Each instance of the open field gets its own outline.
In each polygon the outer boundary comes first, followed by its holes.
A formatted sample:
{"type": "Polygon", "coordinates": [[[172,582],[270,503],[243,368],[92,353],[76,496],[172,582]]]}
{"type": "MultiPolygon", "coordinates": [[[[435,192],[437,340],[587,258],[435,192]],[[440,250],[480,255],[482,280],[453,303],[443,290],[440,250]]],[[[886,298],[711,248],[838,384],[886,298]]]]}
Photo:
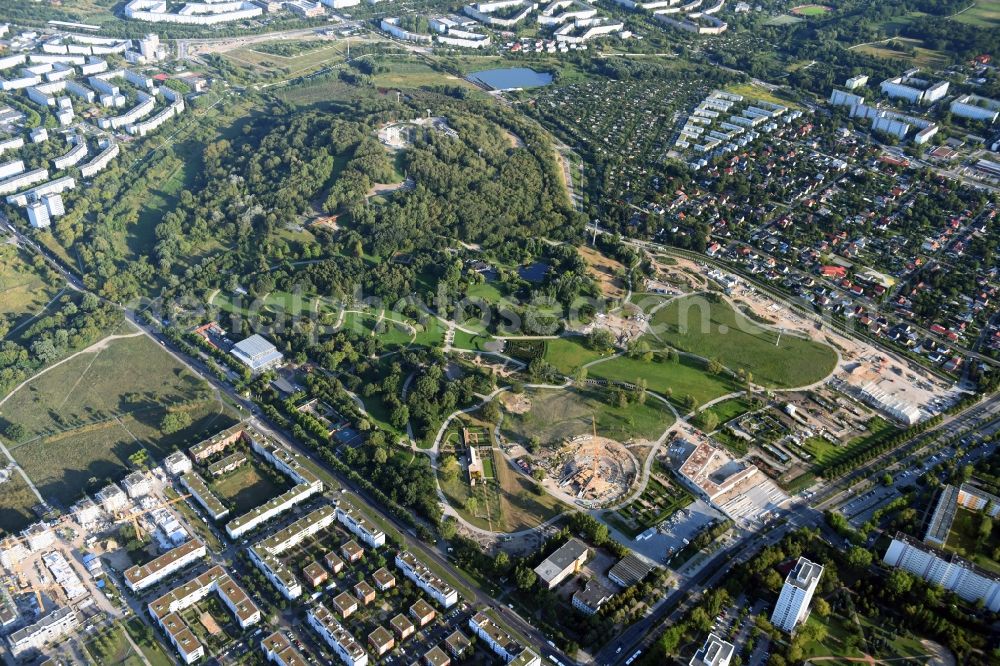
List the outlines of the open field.
{"type": "Polygon", "coordinates": [[[592,433],[594,418],[599,435],[625,442],[632,439],[656,440],[674,421],[672,413],[659,401],[648,398],[644,404],[632,404],[625,410],[609,405],[603,390],[570,389],[542,389],[526,391],[526,395],[531,405],[530,410],[525,414],[505,413],[501,429],[508,438],[524,442],[534,437],[538,438],[543,446],[559,445],[564,441],[578,435],[592,433]]]}
{"type": "Polygon", "coordinates": [[[905,61],[919,67],[942,67],[948,64],[949,58],[942,52],[923,47],[923,41],[916,39],[897,37],[889,41],[873,44],[868,44],[855,47],[857,51],[880,58],[900,60],[905,61]],[[908,50],[912,48],[912,53],[908,50]]]}
{"type": "Polygon", "coordinates": [[[134,414],[171,404],[197,399],[206,399],[209,395],[208,385],[178,364],[176,360],[144,335],[110,341],[102,348],[92,353],[82,354],[38,377],[10,397],[0,410],[0,417],[23,426],[29,439],[105,420],[117,415],[134,414]]]}
{"type": "Polygon", "coordinates": [[[792,14],[802,16],[821,16],[831,11],[831,8],[823,5],[813,4],[807,4],[794,7],[789,10],[792,14]]]}
{"type": "Polygon", "coordinates": [[[133,640],[139,647],[151,666],[169,666],[173,663],[153,636],[152,630],[138,619],[133,617],[124,623],[124,626],[131,636],[133,640]]]}
{"type": "MultiPolygon", "coordinates": [[[[791,108],[799,108],[797,104],[774,94],[770,91],[762,87],[749,83],[727,85],[724,90],[747,97],[782,105],[791,108]]],[[[792,17],[788,17],[793,19],[793,22],[798,22],[803,19],[792,17]]]]}
{"type": "Polygon", "coordinates": [[[716,404],[704,410],[702,413],[713,413],[717,416],[719,426],[723,425],[728,421],[749,411],[751,407],[749,403],[743,398],[733,398],[716,404]]]}
{"type": "Polygon", "coordinates": [[[486,424],[470,416],[463,416],[446,438],[442,450],[443,454],[457,456],[462,466],[456,478],[447,481],[438,473],[438,480],[449,503],[465,519],[478,527],[499,532],[511,532],[531,528],[565,511],[567,506],[537,486],[535,482],[517,471],[506,461],[499,449],[489,447],[492,439],[485,430],[486,424]],[[479,442],[486,480],[470,487],[466,468],[467,454],[458,431],[462,427],[468,427],[473,432],[480,431],[479,442]],[[467,504],[470,497],[476,498],[475,511],[470,511],[467,504]]]}
{"type": "Polygon", "coordinates": [[[12,449],[11,453],[35,484],[44,497],[67,506],[80,497],[85,489],[97,490],[104,482],[114,480],[121,476],[129,466],[129,456],[139,451],[143,447],[115,419],[70,430],[22,445],[12,449]]]}
{"type": "MultiPolygon", "coordinates": [[[[827,629],[825,640],[807,642],[803,647],[804,658],[829,656],[845,658],[855,658],[862,657],[863,653],[846,640],[851,634],[850,628],[855,619],[836,612],[823,619],[813,612],[806,623],[822,625],[827,629]]],[[[869,641],[869,651],[873,657],[880,659],[916,659],[916,663],[931,663],[919,657],[927,657],[927,652],[916,637],[904,632],[899,633],[882,628],[865,615],[855,615],[856,619],[863,629],[866,636],[879,638],[879,647],[875,650],[869,641]]],[[[835,660],[828,663],[840,663],[835,660]]]]}
{"type": "Polygon", "coordinates": [[[808,339],[762,327],[736,311],[727,301],[711,302],[704,296],[692,296],[675,300],[657,312],[652,322],[654,332],[649,336],[683,351],[707,358],[715,358],[732,371],[743,369],[752,373],[754,383],[770,387],[784,388],[807,385],[821,380],[833,372],[838,356],[831,347],[808,339]]]}
{"type": "Polygon", "coordinates": [[[593,248],[584,245],[577,248],[579,253],[587,263],[590,273],[599,284],[603,295],[608,298],[620,298],[625,294],[626,284],[624,280],[618,276],[626,272],[626,267],[617,260],[610,258],[593,248]]]}
{"type": "Polygon", "coordinates": [[[572,375],[577,368],[589,362],[599,359],[602,355],[598,352],[587,348],[582,337],[576,336],[572,337],[563,337],[545,341],[544,360],[552,365],[565,375],[572,375]]]}
{"type": "Polygon", "coordinates": [[[388,71],[374,75],[374,83],[376,87],[397,88],[419,88],[423,86],[442,85],[452,85],[477,90],[472,84],[453,75],[440,72],[433,69],[428,65],[420,61],[403,56],[388,58],[384,57],[375,59],[378,63],[388,66],[388,71]]]}
{"type": "Polygon", "coordinates": [[[39,313],[58,291],[49,277],[45,268],[39,269],[32,265],[27,255],[15,246],[7,244],[0,244],[0,322],[5,321],[13,328],[24,322],[31,316],[39,313]]]}
{"type": "Polygon", "coordinates": [[[952,20],[984,28],[993,29],[1000,27],[1000,0],[976,0],[973,7],[954,16],[952,20]]]}
{"type": "Polygon", "coordinates": [[[258,70],[271,70],[290,75],[302,74],[321,67],[343,62],[345,58],[344,50],[347,43],[339,40],[300,41],[285,44],[269,42],[261,44],[252,44],[243,48],[227,51],[224,56],[240,65],[249,66],[258,70]],[[288,46],[290,49],[287,54],[273,52],[277,47],[288,46]]]}
{"type": "Polygon", "coordinates": [[[31,509],[38,504],[38,499],[19,473],[12,471],[10,478],[0,486],[0,496],[2,500],[0,504],[0,529],[9,532],[15,532],[26,527],[36,519],[31,509]]]}
{"type": "Polygon", "coordinates": [[[633,383],[640,377],[646,380],[648,389],[677,401],[686,395],[691,395],[699,405],[726,394],[740,389],[729,377],[721,375],[711,375],[705,371],[702,362],[684,356],[677,362],[647,362],[622,356],[589,366],[589,377],[594,378],[633,383]]]}
{"type": "Polygon", "coordinates": [[[144,335],[108,341],[103,348],[76,357],[37,377],[11,396],[0,410],[0,418],[24,427],[25,437],[10,446],[11,452],[46,497],[65,504],[74,500],[86,489],[106,479],[119,477],[128,466],[128,456],[147,446],[155,457],[164,455],[174,443],[191,442],[232,423],[232,416],[224,410],[205,384],[144,335]],[[168,407],[175,411],[184,411],[191,416],[191,425],[167,436],[162,432],[161,423],[168,407]]]}

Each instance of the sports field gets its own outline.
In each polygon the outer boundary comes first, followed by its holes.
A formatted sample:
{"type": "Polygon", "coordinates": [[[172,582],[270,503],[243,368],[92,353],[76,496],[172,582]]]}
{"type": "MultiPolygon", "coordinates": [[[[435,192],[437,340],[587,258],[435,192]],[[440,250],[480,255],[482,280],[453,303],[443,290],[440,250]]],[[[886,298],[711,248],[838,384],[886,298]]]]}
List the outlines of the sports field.
{"type": "Polygon", "coordinates": [[[831,11],[831,8],[823,5],[811,4],[796,6],[790,10],[791,13],[796,15],[810,17],[821,16],[831,11]]]}
{"type": "Polygon", "coordinates": [[[626,410],[609,405],[603,389],[583,390],[571,388],[567,389],[542,389],[526,391],[526,396],[530,403],[530,410],[523,414],[505,413],[501,429],[509,438],[519,441],[526,441],[536,436],[543,446],[560,444],[567,439],[583,434],[591,433],[594,427],[593,418],[599,435],[621,441],[636,439],[656,440],[674,421],[673,414],[659,401],[648,398],[644,404],[630,404],[626,410]]]}
{"type": "Polygon", "coordinates": [[[782,388],[804,386],[822,380],[832,372],[838,358],[832,347],[787,332],[783,333],[756,324],[734,310],[727,301],[712,302],[703,296],[695,295],[676,300],[659,310],[652,320],[649,339],[657,340],[686,352],[706,358],[716,359],[732,371],[743,369],[752,373],[754,383],[769,387],[782,388]]]}
{"type": "Polygon", "coordinates": [[[145,447],[155,459],[161,457],[174,447],[195,442],[233,422],[233,414],[221,405],[209,387],[148,338],[142,335],[108,340],[94,351],[80,354],[36,377],[0,405],[0,418],[22,427],[24,436],[9,445],[12,454],[46,498],[65,505],[108,479],[120,477],[129,465],[128,456],[145,447]],[[187,414],[191,423],[173,433],[163,433],[162,424],[169,405],[174,412],[187,414]]]}

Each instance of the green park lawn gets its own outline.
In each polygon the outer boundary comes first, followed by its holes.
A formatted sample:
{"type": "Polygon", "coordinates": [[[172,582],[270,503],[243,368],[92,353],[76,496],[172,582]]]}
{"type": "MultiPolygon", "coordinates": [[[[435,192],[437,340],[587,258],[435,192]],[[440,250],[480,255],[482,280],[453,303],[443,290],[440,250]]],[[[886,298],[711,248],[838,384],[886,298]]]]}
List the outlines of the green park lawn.
{"type": "Polygon", "coordinates": [[[584,339],[580,335],[547,340],[545,342],[544,360],[553,366],[565,375],[572,375],[577,368],[602,357],[601,353],[588,348],[584,343],[584,339]]]}
{"type": "Polygon", "coordinates": [[[681,400],[685,395],[691,395],[700,405],[726,394],[741,390],[732,379],[723,375],[712,375],[705,370],[703,362],[684,356],[678,362],[664,361],[644,361],[623,356],[619,356],[590,366],[587,375],[592,378],[634,383],[639,377],[646,380],[648,389],[677,401],[681,400]]]}
{"type": "Polygon", "coordinates": [[[706,358],[715,358],[733,372],[742,369],[751,372],[755,383],[769,387],[784,388],[803,386],[822,380],[832,372],[838,359],[835,351],[827,345],[786,332],[779,335],[778,331],[760,326],[734,310],[727,301],[713,302],[703,295],[693,295],[673,301],[657,312],[652,321],[647,339],[656,340],[686,352],[706,358]]]}
{"type": "Polygon", "coordinates": [[[967,10],[955,15],[952,20],[987,29],[995,29],[1000,27],[1000,0],[976,0],[973,6],[967,10]]]}

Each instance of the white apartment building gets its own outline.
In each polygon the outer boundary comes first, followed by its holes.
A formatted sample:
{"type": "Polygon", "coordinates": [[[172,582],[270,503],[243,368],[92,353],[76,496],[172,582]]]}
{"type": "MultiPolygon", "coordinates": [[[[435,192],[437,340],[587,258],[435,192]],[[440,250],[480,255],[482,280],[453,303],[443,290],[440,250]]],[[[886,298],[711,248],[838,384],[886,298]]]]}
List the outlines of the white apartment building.
{"type": "Polygon", "coordinates": [[[689,662],[689,666],[729,666],[734,652],[734,648],[733,644],[723,640],[714,633],[710,633],[705,643],[695,654],[689,662]]]}
{"type": "Polygon", "coordinates": [[[308,611],[307,618],[310,625],[334,651],[346,666],[366,666],[368,662],[368,654],[349,632],[340,625],[331,611],[320,603],[308,611]]]}
{"type": "Polygon", "coordinates": [[[373,525],[356,510],[352,507],[344,508],[339,506],[336,512],[338,520],[353,533],[369,546],[373,548],[384,546],[385,542],[385,533],[380,529],[373,525]]]}
{"type": "Polygon", "coordinates": [[[124,491],[115,483],[112,483],[99,491],[95,496],[96,500],[100,503],[104,510],[109,513],[116,513],[124,509],[128,504],[128,498],[124,491]]]}
{"type": "Polygon", "coordinates": [[[142,471],[135,471],[124,478],[122,482],[124,489],[130,498],[135,499],[148,495],[152,490],[152,485],[150,479],[146,473],[142,471]]]}
{"type": "Polygon", "coordinates": [[[458,602],[458,593],[452,586],[437,576],[424,564],[408,551],[399,551],[395,558],[395,563],[405,576],[414,582],[417,586],[446,609],[458,602]]]}
{"type": "Polygon", "coordinates": [[[167,472],[172,475],[180,475],[192,470],[192,463],[190,459],[183,451],[175,451],[167,456],[164,460],[164,467],[167,472]]]}
{"type": "Polygon", "coordinates": [[[808,615],[810,602],[823,572],[823,567],[801,556],[786,578],[777,603],[771,617],[772,624],[786,632],[792,632],[797,625],[805,620],[808,615]]]}
{"type": "Polygon", "coordinates": [[[11,633],[7,638],[13,655],[17,657],[33,650],[40,650],[47,644],[60,638],[74,629],[77,625],[77,616],[71,607],[60,607],[49,613],[33,624],[11,633]]]}
{"type": "Polygon", "coordinates": [[[957,555],[947,553],[915,540],[901,533],[897,533],[886,552],[883,561],[889,566],[901,568],[931,583],[953,592],[965,600],[973,602],[982,600],[987,608],[994,613],[1000,611],[1000,578],[983,570],[957,555]]]}
{"type": "Polygon", "coordinates": [[[333,523],[336,516],[331,506],[323,506],[276,533],[250,547],[249,552],[252,561],[285,598],[290,600],[300,597],[303,591],[298,577],[279,558],[280,554],[333,523]]]}
{"type": "Polygon", "coordinates": [[[541,660],[539,656],[531,650],[522,646],[516,641],[484,612],[477,612],[469,621],[469,628],[479,638],[508,665],[516,664],[516,666],[541,666],[541,660]]]}
{"type": "Polygon", "coordinates": [[[176,548],[170,550],[144,565],[137,565],[125,570],[124,577],[127,585],[132,592],[138,592],[152,586],[207,555],[206,545],[197,539],[192,539],[176,548]]]}

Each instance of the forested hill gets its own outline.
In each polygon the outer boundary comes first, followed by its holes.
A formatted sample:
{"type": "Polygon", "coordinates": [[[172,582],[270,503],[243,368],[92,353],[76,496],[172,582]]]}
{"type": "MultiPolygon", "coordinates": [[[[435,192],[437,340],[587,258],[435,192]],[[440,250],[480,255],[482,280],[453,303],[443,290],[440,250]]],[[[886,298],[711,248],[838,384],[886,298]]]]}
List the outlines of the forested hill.
{"type": "Polygon", "coordinates": [[[417,131],[413,145],[396,158],[377,141],[376,130],[381,123],[419,118],[428,100],[419,100],[411,106],[390,106],[382,100],[336,114],[274,105],[237,139],[212,143],[204,151],[203,185],[164,218],[157,228],[156,264],[165,277],[191,249],[221,242],[227,246],[221,273],[247,274],[276,260],[274,243],[282,228],[303,224],[322,214],[337,215],[337,232],[320,237],[331,246],[309,248],[310,256],[317,258],[332,254],[364,255],[381,259],[425,249],[438,249],[466,241],[501,252],[506,244],[523,245],[526,239],[550,238],[560,240],[579,235],[586,220],[570,208],[549,138],[532,122],[493,104],[435,98],[434,114],[444,117],[457,136],[434,130],[417,131]],[[405,173],[415,185],[373,201],[369,195],[373,184],[398,181],[405,173]]]}

